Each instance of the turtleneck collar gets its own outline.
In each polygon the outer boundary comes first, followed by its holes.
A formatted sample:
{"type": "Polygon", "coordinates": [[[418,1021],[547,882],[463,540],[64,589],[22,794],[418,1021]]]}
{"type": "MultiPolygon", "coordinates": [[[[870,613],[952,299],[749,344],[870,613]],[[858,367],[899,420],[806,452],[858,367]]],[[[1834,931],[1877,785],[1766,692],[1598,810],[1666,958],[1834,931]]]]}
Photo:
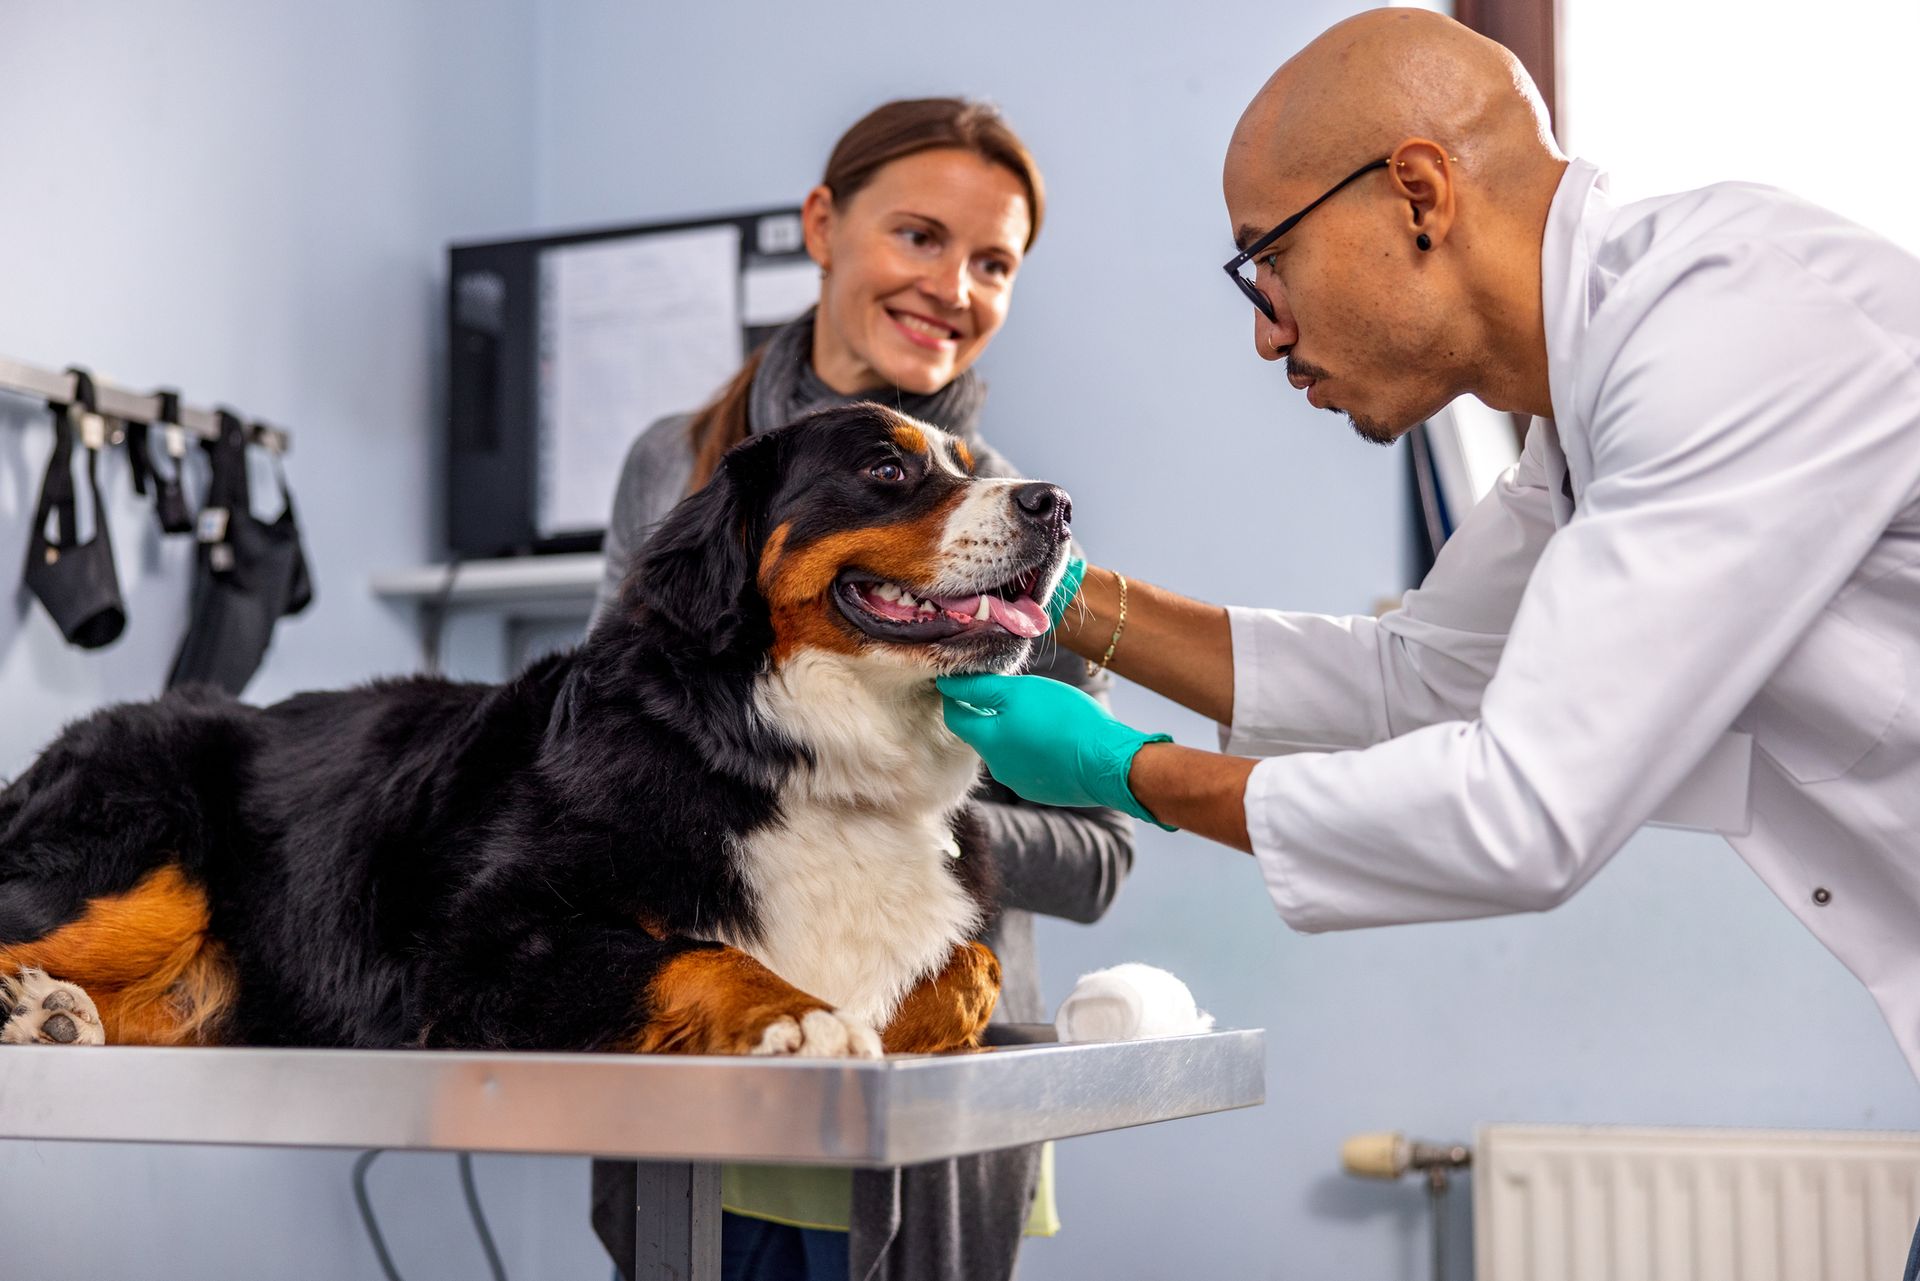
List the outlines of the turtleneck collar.
{"type": "Polygon", "coordinates": [[[987,391],[984,381],[970,369],[932,393],[920,394],[885,387],[847,396],[825,385],[813,368],[812,357],[815,311],[811,310],[779,330],[770,339],[750,391],[748,407],[749,433],[756,433],[777,427],[816,410],[866,401],[878,403],[934,425],[971,442],[976,437],[978,417],[987,391]]]}

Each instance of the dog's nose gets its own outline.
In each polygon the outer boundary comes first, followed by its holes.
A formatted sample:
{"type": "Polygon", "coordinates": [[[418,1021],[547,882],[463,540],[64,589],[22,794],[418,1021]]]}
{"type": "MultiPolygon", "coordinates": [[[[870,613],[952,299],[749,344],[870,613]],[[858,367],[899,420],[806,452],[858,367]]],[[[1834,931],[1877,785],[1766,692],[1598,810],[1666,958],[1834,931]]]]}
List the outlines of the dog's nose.
{"type": "Polygon", "coordinates": [[[1065,526],[1071,523],[1071,500],[1066,491],[1054,485],[1038,482],[1020,485],[1013,496],[1020,509],[1038,523],[1065,526]]]}

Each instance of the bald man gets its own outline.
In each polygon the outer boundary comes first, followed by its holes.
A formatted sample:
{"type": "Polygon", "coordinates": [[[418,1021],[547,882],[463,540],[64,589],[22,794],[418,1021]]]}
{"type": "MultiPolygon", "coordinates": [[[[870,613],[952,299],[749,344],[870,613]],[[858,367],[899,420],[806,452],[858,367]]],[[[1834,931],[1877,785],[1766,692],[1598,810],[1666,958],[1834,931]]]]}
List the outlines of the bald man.
{"type": "Polygon", "coordinates": [[[1735,184],[1615,207],[1596,168],[1557,153],[1535,88],[1510,52],[1435,13],[1393,8],[1359,15],[1320,36],[1266,83],[1233,132],[1223,182],[1256,349],[1316,406],[1344,413],[1365,439],[1389,443],[1463,393],[1534,417],[1521,461],[1470,514],[1401,608],[1377,620],[1210,606],[1096,567],[1054,596],[1058,639],[1069,648],[1222,723],[1224,755],[1180,746],[1123,725],[1057,682],[988,676],[942,679],[948,722],[1014,790],[1053,804],[1105,804],[1254,853],[1279,913],[1296,929],[1320,930],[1547,909],[1569,897],[1708,763],[1722,773],[1715,825],[1785,903],[1874,991],[1909,1062],[1920,1072],[1920,261],[1857,226],[1776,190],[1735,184]]]}

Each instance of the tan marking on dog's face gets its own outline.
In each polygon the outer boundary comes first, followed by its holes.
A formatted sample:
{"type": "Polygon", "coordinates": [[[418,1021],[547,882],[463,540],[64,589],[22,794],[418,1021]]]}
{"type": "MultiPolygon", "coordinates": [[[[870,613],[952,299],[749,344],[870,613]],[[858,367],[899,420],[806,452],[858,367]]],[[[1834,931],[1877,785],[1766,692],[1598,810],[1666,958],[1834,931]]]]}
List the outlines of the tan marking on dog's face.
{"type": "Polygon", "coordinates": [[[896,416],[891,428],[891,434],[895,444],[908,453],[926,456],[930,450],[926,433],[915,423],[896,416]]]}
{"type": "Polygon", "coordinates": [[[836,532],[794,549],[787,548],[792,526],[782,523],[768,539],[759,562],[758,585],[769,608],[774,635],[772,658],[776,667],[799,650],[811,648],[853,655],[872,642],[847,621],[831,598],[839,574],[849,566],[904,584],[920,584],[934,580],[940,560],[942,534],[950,514],[963,495],[958,492],[919,518],[895,524],[836,532]]]}
{"type": "Polygon", "coordinates": [[[768,1024],[781,1017],[797,1019],[812,1011],[830,1009],[830,1005],[795,988],[752,957],[732,947],[693,950],[666,962],[647,988],[648,1021],[622,1050],[641,1053],[744,1054],[754,1049],[768,1024]]]}
{"type": "Polygon", "coordinates": [[[207,937],[210,915],[204,890],[190,882],[177,864],[157,868],[127,893],[90,900],[81,916],[37,940],[0,946],[0,965],[10,969],[32,966],[85,989],[94,1001],[110,1043],[162,1045],[210,1041],[237,988],[225,950],[207,937]]]}
{"type": "Polygon", "coordinates": [[[968,472],[972,473],[976,466],[973,454],[969,446],[963,441],[956,437],[953,441],[954,450],[968,472]]]}

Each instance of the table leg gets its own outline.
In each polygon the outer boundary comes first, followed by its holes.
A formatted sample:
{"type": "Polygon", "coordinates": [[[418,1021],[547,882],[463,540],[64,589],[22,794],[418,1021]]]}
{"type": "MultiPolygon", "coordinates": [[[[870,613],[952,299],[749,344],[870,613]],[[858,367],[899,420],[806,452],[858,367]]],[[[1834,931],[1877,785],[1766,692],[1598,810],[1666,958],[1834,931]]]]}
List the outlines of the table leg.
{"type": "Polygon", "coordinates": [[[718,1163],[637,1162],[635,1281],[716,1281],[720,1274],[721,1242],[721,1175],[718,1163]]]}

